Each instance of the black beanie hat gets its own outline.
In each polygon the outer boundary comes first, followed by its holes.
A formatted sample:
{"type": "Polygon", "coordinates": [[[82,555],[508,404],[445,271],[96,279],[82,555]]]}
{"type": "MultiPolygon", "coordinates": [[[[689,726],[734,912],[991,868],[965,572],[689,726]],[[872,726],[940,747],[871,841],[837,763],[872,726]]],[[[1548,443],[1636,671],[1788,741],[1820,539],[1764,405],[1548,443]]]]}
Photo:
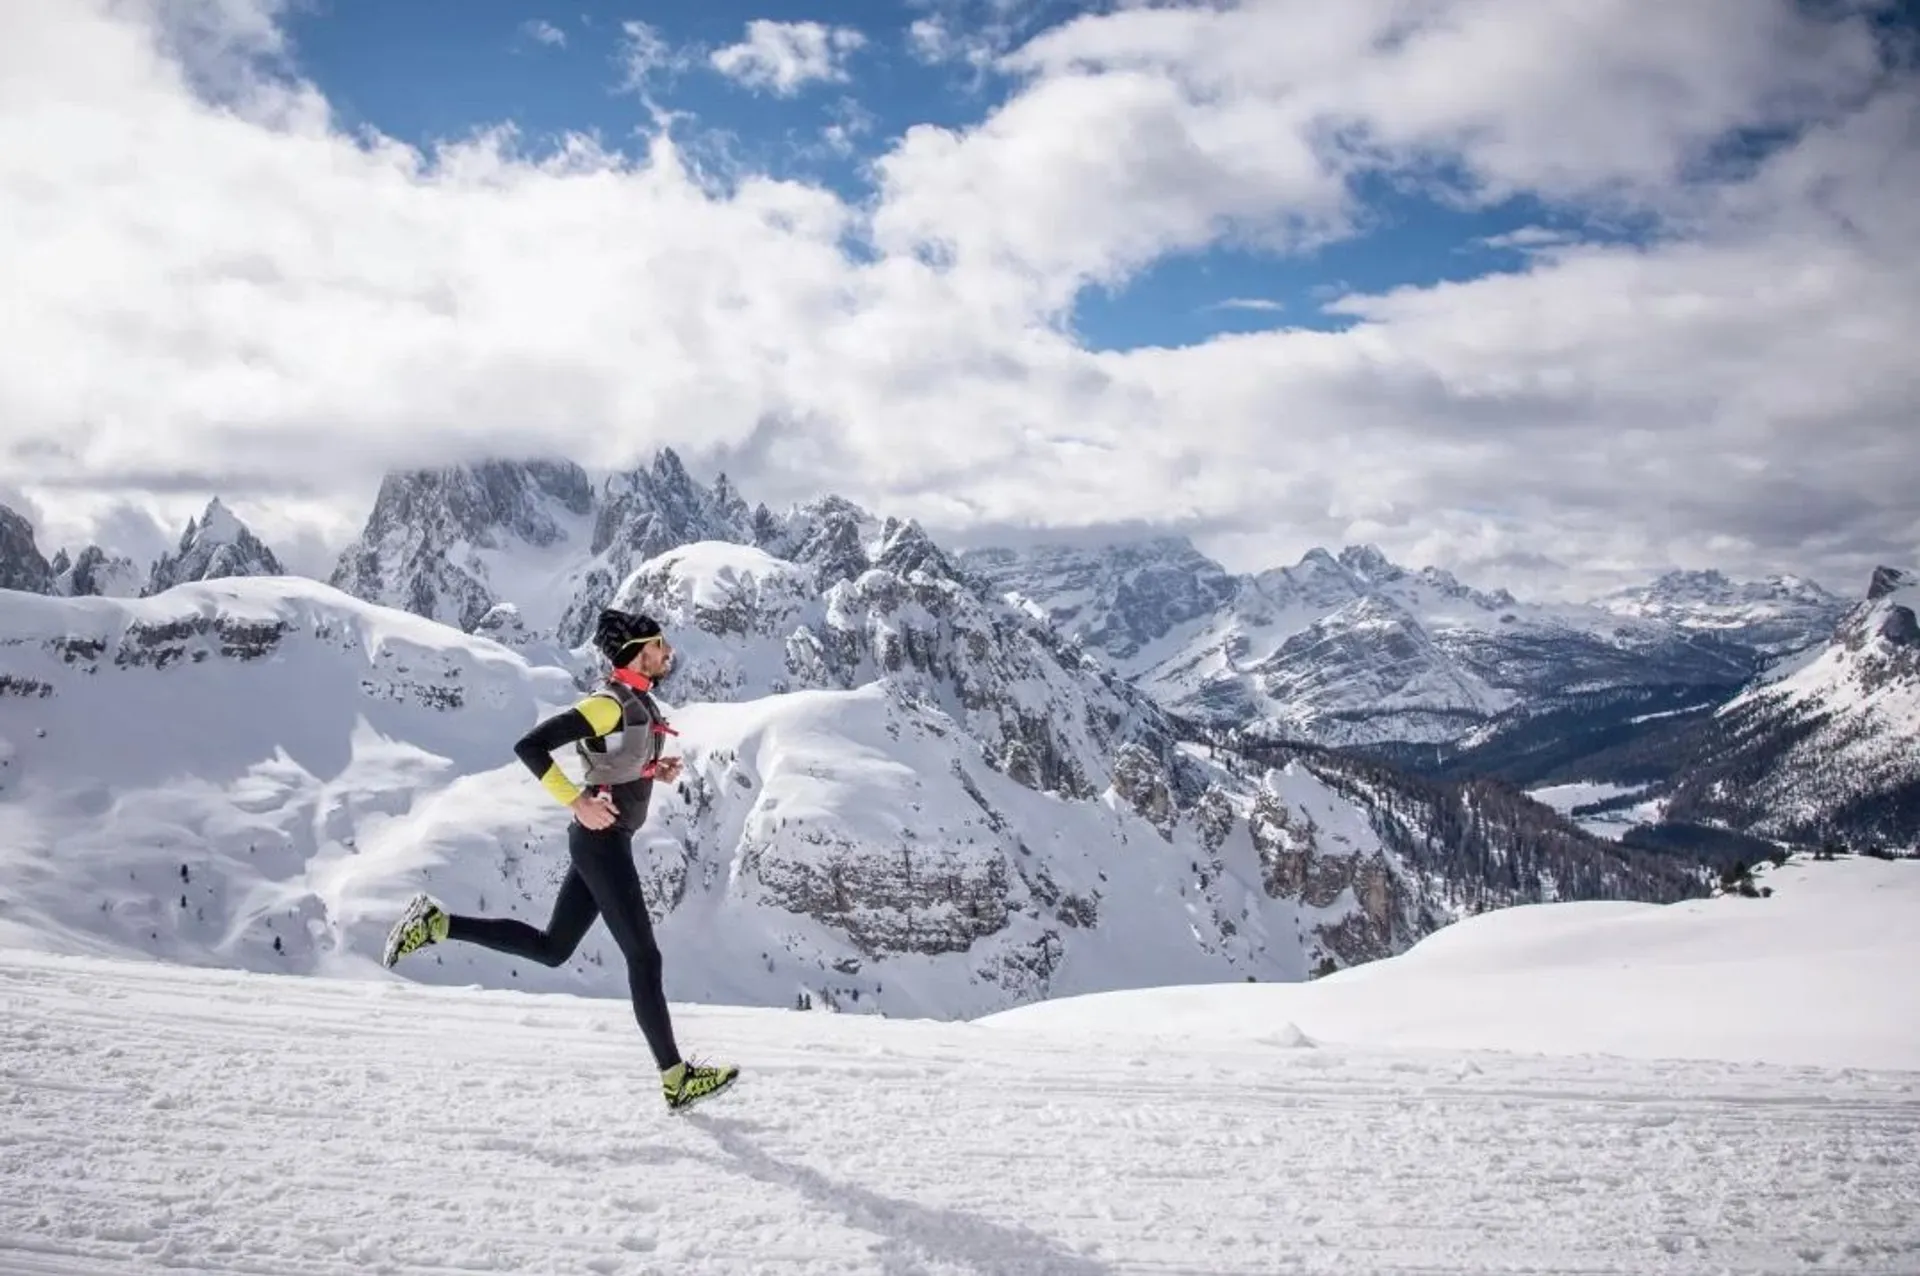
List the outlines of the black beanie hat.
{"type": "Polygon", "coordinates": [[[594,641],[596,647],[609,662],[616,665],[623,663],[623,651],[632,644],[660,635],[662,631],[658,623],[648,616],[611,609],[601,611],[597,624],[594,641]]]}

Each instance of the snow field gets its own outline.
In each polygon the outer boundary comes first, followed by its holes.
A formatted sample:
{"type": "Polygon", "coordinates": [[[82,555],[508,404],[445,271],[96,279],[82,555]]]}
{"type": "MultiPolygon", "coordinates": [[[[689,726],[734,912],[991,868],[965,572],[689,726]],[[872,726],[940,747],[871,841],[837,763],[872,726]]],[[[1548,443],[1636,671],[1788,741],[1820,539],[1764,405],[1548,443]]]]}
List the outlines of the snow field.
{"type": "Polygon", "coordinates": [[[1920,862],[1846,858],[1828,864],[1796,858],[1781,867],[1759,866],[1754,881],[1776,891],[1769,899],[1726,897],[1663,905],[1594,901],[1512,907],[1457,921],[1398,955],[1309,982],[1131,989],[1018,1007],[980,1022],[1077,1038],[1117,1031],[1128,1040],[1155,1033],[1225,1042],[1262,1038],[1292,1026],[1308,1036],[1379,1048],[1477,1049],[1737,1061],[1830,1068],[1873,1067],[1920,1071],[1920,986],[1898,974],[1920,966],[1920,942],[1911,921],[1920,911],[1920,862]]]}
{"type": "Polygon", "coordinates": [[[686,1116],[666,1115],[626,1005],[608,1000],[255,974],[10,952],[0,954],[0,1270],[49,1276],[171,1270],[311,1276],[448,1272],[737,1273],[1601,1273],[1896,1273],[1920,1269],[1920,1216],[1911,1156],[1920,1127],[1920,1073],[1349,1047],[1304,1042],[1099,1040],[1002,1027],[765,1010],[679,1007],[682,1049],[746,1065],[736,1091],[686,1116]]]}

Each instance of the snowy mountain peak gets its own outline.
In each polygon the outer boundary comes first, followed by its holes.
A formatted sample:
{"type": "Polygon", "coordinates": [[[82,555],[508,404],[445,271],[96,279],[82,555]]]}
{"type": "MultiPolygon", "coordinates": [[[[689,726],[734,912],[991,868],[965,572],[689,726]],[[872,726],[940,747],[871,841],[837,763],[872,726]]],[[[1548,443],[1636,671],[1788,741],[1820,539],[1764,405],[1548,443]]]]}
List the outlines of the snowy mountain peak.
{"type": "Polygon", "coordinates": [[[857,577],[871,566],[870,547],[876,549],[882,525],[872,514],[840,495],[832,494],[793,507],[784,519],[768,514],[763,521],[757,513],[753,541],[777,556],[815,568],[823,584],[857,577]]]}
{"type": "Polygon", "coordinates": [[[1910,588],[1917,582],[1914,573],[1902,569],[1886,566],[1881,566],[1876,569],[1871,578],[1867,595],[1868,601],[1874,601],[1893,593],[1910,588]]]}
{"type": "Polygon", "coordinates": [[[48,593],[53,577],[52,568],[37,546],[33,527],[26,518],[7,506],[0,504],[0,589],[10,589],[33,593],[48,593]]]}
{"type": "Polygon", "coordinates": [[[282,576],[285,571],[271,550],[216,496],[211,500],[199,520],[189,519],[175,551],[163,556],[152,566],[144,592],[150,596],[185,583],[248,576],[282,576]]]}
{"type": "MultiPolygon", "coordinates": [[[[1915,608],[1920,606],[1920,577],[1908,570],[1882,566],[1873,573],[1865,600],[1850,610],[1837,627],[1836,641],[1850,646],[1857,651],[1869,648],[1876,640],[1902,652],[1920,645],[1920,625],[1916,624],[1915,608]]],[[[1910,671],[1920,676],[1920,664],[1910,671]]]]}
{"type": "Polygon", "coordinates": [[[51,587],[47,592],[61,596],[135,597],[140,594],[145,576],[131,558],[121,555],[110,555],[97,545],[90,545],[69,561],[64,549],[57,555],[51,587]]]}
{"type": "Polygon", "coordinates": [[[1344,547],[1335,559],[1340,565],[1369,583],[1385,583],[1404,578],[1407,573],[1404,569],[1395,564],[1376,546],[1369,544],[1344,547]]]}
{"type": "Polygon", "coordinates": [[[1000,587],[1032,601],[1060,627],[1176,711],[1199,720],[1250,727],[1329,744],[1454,740],[1492,715],[1561,689],[1701,682],[1719,687],[1745,678],[1752,666],[1745,650],[1698,643],[1671,623],[1623,620],[1601,608],[1524,605],[1505,590],[1482,591],[1431,565],[1413,572],[1393,562],[1376,546],[1312,547],[1293,565],[1233,576],[1185,543],[1128,541],[1093,549],[975,549],[965,563],[1000,587]]]}
{"type": "Polygon", "coordinates": [[[873,557],[873,565],[903,577],[917,571],[955,580],[962,574],[956,565],[915,520],[902,521],[889,517],[884,523],[877,552],[873,557]]]}
{"type": "Polygon", "coordinates": [[[962,565],[1002,591],[1010,592],[1037,605],[1065,633],[1126,667],[1166,633],[1211,615],[1234,598],[1238,584],[1221,565],[1200,553],[1185,536],[1156,535],[1089,547],[1046,545],[1017,549],[998,547],[971,550],[960,557],[962,565]]]}
{"type": "Polygon", "coordinates": [[[342,553],[329,583],[366,601],[397,607],[471,632],[503,601],[516,607],[516,624],[501,632],[551,631],[572,599],[566,578],[569,568],[586,557],[595,522],[596,496],[592,479],[580,465],[563,459],[505,458],[466,464],[392,472],[383,479],[362,535],[342,553]]]}
{"type": "Polygon", "coordinates": [[[1848,605],[1815,583],[1796,576],[1776,575],[1755,581],[1736,581],[1717,569],[1668,571],[1648,584],[1615,591],[1596,600],[1596,606],[1614,615],[1674,625],[1685,632],[1710,634],[1749,645],[1763,654],[1776,655],[1802,649],[1825,639],[1848,605]]]}
{"type": "MultiPolygon", "coordinates": [[[[223,544],[233,544],[248,534],[244,524],[231,511],[218,496],[214,496],[209,502],[200,521],[197,536],[208,541],[223,544]]],[[[196,536],[192,520],[188,521],[187,537],[196,536]]]]}

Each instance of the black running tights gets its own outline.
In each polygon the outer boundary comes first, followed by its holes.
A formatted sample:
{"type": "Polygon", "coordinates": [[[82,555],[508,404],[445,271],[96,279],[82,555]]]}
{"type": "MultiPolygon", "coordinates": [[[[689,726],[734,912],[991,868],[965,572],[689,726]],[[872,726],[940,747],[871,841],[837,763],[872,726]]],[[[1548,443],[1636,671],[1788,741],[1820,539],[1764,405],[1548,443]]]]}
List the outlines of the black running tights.
{"type": "Polygon", "coordinates": [[[561,885],[547,926],[543,931],[517,919],[451,916],[448,939],[476,944],[556,968],[570,958],[597,917],[603,919],[625,958],[634,1014],[658,1066],[663,1071],[680,1062],[664,991],[662,961],[633,859],[631,831],[615,827],[594,831],[574,821],[569,828],[570,867],[561,885]]]}

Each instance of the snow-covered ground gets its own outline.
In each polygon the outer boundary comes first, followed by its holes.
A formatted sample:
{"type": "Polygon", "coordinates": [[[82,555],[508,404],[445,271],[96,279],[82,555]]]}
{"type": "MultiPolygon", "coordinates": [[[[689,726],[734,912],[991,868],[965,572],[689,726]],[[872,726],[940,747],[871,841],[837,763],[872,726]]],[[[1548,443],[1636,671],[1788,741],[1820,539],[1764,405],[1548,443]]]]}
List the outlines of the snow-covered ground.
{"type": "Polygon", "coordinates": [[[1860,1067],[1920,1070],[1920,984],[1888,974],[1915,968],[1920,952],[1912,921],[1920,912],[1920,862],[1849,858],[1823,863],[1794,858],[1781,868],[1762,863],[1753,879],[1776,892],[1768,898],[1722,897],[1667,905],[1590,901],[1512,907],[1467,918],[1429,936],[1403,954],[1305,983],[1222,984],[1199,988],[1134,989],[1019,1007],[978,1022],[1085,1037],[1091,1034],[1283,1042],[1296,1036],[1391,1049],[1586,1052],[1650,1058],[1675,1057],[1837,1068],[1860,1067]]]}
{"type": "Polygon", "coordinates": [[[759,1009],[678,1008],[683,1046],[745,1064],[736,1092],[683,1118],[663,1113],[625,1003],[568,996],[247,973],[64,955],[0,951],[0,1271],[51,1274],[169,1271],[275,1273],[1053,1273],[1911,1273],[1920,1269],[1920,1007],[1912,988],[1920,864],[1843,861],[1774,871],[1775,896],[1671,906],[1551,905],[1465,922],[1403,957],[1305,985],[1141,992],[1054,1003],[968,1024],[759,1009]]]}
{"type": "Polygon", "coordinates": [[[1576,808],[1627,796],[1641,791],[1646,786],[1625,786],[1611,783],[1577,782],[1542,787],[1527,791],[1527,796],[1573,819],[1574,824],[1596,836],[1618,839],[1624,832],[1638,825],[1658,823],[1664,816],[1665,798],[1652,798],[1627,806],[1576,816],[1572,814],[1576,808]]]}

